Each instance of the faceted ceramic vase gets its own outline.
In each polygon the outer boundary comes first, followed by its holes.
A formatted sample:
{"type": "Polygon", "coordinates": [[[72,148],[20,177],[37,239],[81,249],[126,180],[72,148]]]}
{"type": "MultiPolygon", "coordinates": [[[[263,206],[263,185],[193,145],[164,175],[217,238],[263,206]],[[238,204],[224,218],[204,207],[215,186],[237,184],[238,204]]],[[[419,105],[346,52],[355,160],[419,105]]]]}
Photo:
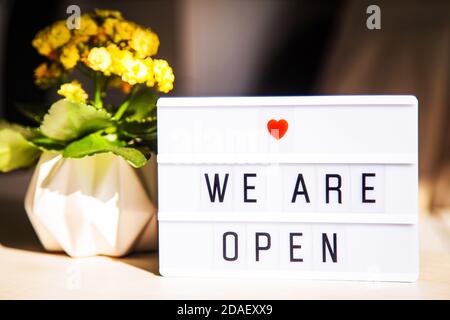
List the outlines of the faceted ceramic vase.
{"type": "Polygon", "coordinates": [[[137,170],[133,168],[122,158],[109,153],[100,154],[79,159],[67,159],[58,154],[44,152],[41,156],[29,186],[25,200],[25,207],[30,220],[44,248],[49,251],[64,251],[69,255],[75,257],[91,256],[95,255],[122,256],[134,250],[155,250],[157,245],[156,190],[156,156],[152,155],[150,161],[144,168],[137,170]]]}

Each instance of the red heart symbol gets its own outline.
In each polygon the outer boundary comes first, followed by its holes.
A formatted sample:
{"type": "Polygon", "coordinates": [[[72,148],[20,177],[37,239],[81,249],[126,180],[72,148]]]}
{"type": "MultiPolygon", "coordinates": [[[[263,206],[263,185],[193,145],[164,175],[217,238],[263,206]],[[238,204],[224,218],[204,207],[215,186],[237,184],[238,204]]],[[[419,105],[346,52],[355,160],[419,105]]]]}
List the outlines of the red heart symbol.
{"type": "Polygon", "coordinates": [[[277,120],[272,119],[267,123],[267,127],[269,132],[274,138],[278,140],[282,138],[284,136],[288,129],[288,123],[287,121],[283,119],[277,120]]]}

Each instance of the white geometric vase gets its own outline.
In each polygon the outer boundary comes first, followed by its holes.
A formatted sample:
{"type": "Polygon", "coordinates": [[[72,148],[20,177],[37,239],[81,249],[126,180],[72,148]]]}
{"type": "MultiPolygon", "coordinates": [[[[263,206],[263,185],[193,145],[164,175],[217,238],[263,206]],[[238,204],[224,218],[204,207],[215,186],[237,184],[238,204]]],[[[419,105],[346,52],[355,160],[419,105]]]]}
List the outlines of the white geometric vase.
{"type": "Polygon", "coordinates": [[[59,154],[44,152],[40,158],[29,186],[25,200],[25,207],[30,220],[44,248],[49,251],[64,251],[72,257],[81,257],[97,255],[104,255],[117,257],[122,256],[134,250],[155,250],[157,246],[157,210],[156,156],[152,154],[150,161],[144,168],[137,170],[133,168],[122,158],[109,153],[99,154],[79,159],[66,159],[59,154]]]}

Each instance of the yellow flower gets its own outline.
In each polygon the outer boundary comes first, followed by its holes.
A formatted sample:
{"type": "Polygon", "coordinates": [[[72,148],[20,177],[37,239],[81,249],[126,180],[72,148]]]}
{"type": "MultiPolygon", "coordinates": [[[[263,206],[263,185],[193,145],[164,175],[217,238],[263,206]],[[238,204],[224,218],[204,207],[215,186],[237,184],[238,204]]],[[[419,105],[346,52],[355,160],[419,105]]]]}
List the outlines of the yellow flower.
{"type": "Polygon", "coordinates": [[[96,35],[97,31],[97,25],[96,23],[89,15],[85,14],[80,17],[80,29],[75,30],[75,34],[80,35],[85,35],[89,36],[96,35]]]}
{"type": "Polygon", "coordinates": [[[95,12],[96,15],[101,18],[108,18],[112,17],[118,19],[122,19],[122,15],[120,11],[110,10],[104,10],[96,9],[95,12]]]}
{"type": "Polygon", "coordinates": [[[173,83],[175,79],[172,69],[166,61],[161,59],[153,59],[153,67],[154,77],[157,83],[157,90],[161,92],[167,93],[173,89],[173,83]]]}
{"type": "Polygon", "coordinates": [[[118,22],[118,20],[113,18],[107,18],[104,22],[103,24],[103,28],[105,32],[108,36],[113,37],[116,23],[118,22]]]}
{"type": "Polygon", "coordinates": [[[73,45],[65,46],[63,49],[60,58],[60,60],[65,69],[72,69],[76,65],[80,58],[80,56],[78,50],[76,46],[72,44],[73,45]]]}
{"type": "Polygon", "coordinates": [[[136,27],[134,23],[127,21],[117,21],[115,25],[115,28],[116,34],[113,41],[118,42],[123,40],[127,40],[131,39],[132,34],[136,27]]]}
{"type": "Polygon", "coordinates": [[[57,65],[59,64],[53,63],[49,65],[46,63],[42,63],[36,68],[34,72],[36,85],[37,85],[42,88],[47,88],[52,85],[55,84],[62,74],[62,69],[57,65]]]}
{"type": "Polygon", "coordinates": [[[133,23],[125,20],[121,20],[113,18],[106,18],[102,26],[104,31],[113,41],[117,43],[131,39],[134,29],[135,31],[136,25],[133,23]]]}
{"type": "Polygon", "coordinates": [[[69,30],[66,25],[65,21],[59,21],[55,23],[50,27],[50,28],[48,36],[48,40],[50,44],[53,49],[57,48],[63,45],[69,41],[71,35],[69,30]]]}
{"type": "Polygon", "coordinates": [[[153,68],[154,68],[153,60],[150,58],[146,58],[143,62],[147,65],[148,69],[146,81],[146,85],[149,87],[153,87],[155,84],[155,79],[154,72],[153,68]]]}
{"type": "Polygon", "coordinates": [[[40,78],[44,77],[47,73],[48,67],[46,63],[42,63],[34,70],[35,78],[40,78]]]}
{"type": "Polygon", "coordinates": [[[122,50],[114,44],[110,44],[107,48],[108,52],[110,53],[111,59],[112,60],[110,69],[112,73],[117,74],[115,75],[121,76],[125,70],[127,70],[131,65],[133,61],[133,56],[130,52],[126,50],[122,50]]]}
{"type": "Polygon", "coordinates": [[[57,93],[72,101],[77,102],[81,102],[85,103],[87,101],[88,97],[87,93],[82,89],[81,84],[77,81],[71,81],[73,82],[69,83],[62,84],[60,88],[57,93]]]}
{"type": "MultiPolygon", "coordinates": [[[[62,77],[73,69],[80,60],[88,67],[109,77],[107,80],[116,79],[117,86],[126,92],[133,86],[137,84],[144,84],[157,90],[166,93],[172,90],[175,77],[172,69],[165,60],[150,58],[158,53],[160,42],[156,33],[149,29],[124,19],[119,11],[103,10],[96,10],[94,14],[85,14],[81,16],[80,29],[72,31],[68,29],[64,20],[58,21],[37,33],[32,43],[38,52],[50,60],[52,64],[42,64],[35,70],[36,84],[45,87],[59,82],[62,77]]],[[[69,98],[85,101],[88,97],[79,83],[73,82],[60,87],[59,93],[69,98]]],[[[108,88],[116,86],[108,84],[108,88]]]]}
{"type": "Polygon", "coordinates": [[[111,65],[111,56],[107,49],[103,47],[95,47],[90,50],[90,51],[87,58],[87,65],[94,70],[104,72],[107,76],[109,73],[108,69],[111,65]]]}
{"type": "Polygon", "coordinates": [[[130,43],[130,47],[136,51],[136,57],[143,58],[154,55],[157,53],[159,45],[159,39],[157,35],[151,31],[146,29],[140,28],[136,28],[133,32],[132,37],[130,43]]]}
{"type": "Polygon", "coordinates": [[[47,37],[48,32],[49,28],[40,31],[35,37],[32,42],[32,46],[35,47],[39,54],[46,56],[48,56],[52,51],[52,47],[51,47],[47,37]]]}
{"type": "Polygon", "coordinates": [[[122,80],[129,83],[129,84],[134,85],[137,83],[142,83],[146,82],[149,74],[150,69],[149,66],[148,62],[145,61],[141,59],[133,59],[132,61],[124,71],[122,74],[122,80]]]}
{"type": "Polygon", "coordinates": [[[83,44],[89,40],[89,36],[85,35],[75,35],[71,38],[70,43],[70,44],[75,45],[83,44]]]}
{"type": "Polygon", "coordinates": [[[52,25],[41,30],[35,37],[32,42],[32,44],[37,50],[40,54],[46,56],[50,58],[54,58],[54,49],[56,49],[67,43],[70,40],[71,34],[64,21],[58,21],[52,25]]]}

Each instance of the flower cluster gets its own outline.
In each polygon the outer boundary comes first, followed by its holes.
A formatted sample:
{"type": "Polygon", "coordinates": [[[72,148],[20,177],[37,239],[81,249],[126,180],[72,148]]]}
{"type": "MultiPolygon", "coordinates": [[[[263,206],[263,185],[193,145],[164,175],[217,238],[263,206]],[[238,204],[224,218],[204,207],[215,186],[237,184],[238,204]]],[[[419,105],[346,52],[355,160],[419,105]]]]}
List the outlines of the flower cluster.
{"type": "Polygon", "coordinates": [[[77,81],[73,81],[71,82],[62,84],[60,88],[57,93],[72,101],[86,103],[88,96],[86,92],[82,89],[81,84],[77,81]]]}
{"type": "Polygon", "coordinates": [[[123,18],[119,11],[96,10],[94,14],[85,14],[80,17],[80,28],[72,30],[67,29],[65,21],[58,21],[38,33],[32,43],[39,53],[49,59],[51,63],[42,63],[35,71],[36,84],[43,88],[60,82],[62,76],[70,72],[79,64],[101,74],[111,86],[119,84],[125,91],[129,91],[130,86],[141,84],[152,87],[161,92],[167,93],[173,89],[174,75],[172,69],[165,60],[152,58],[157,54],[160,42],[158,36],[151,30],[123,18]]]}
{"type": "Polygon", "coordinates": [[[42,108],[23,110],[23,114],[35,122],[35,126],[27,127],[0,121],[0,173],[33,165],[42,152],[60,153],[64,158],[81,158],[102,153],[111,153],[124,159],[132,166],[138,168],[144,166],[153,153],[157,152],[157,115],[156,108],[159,92],[167,93],[173,89],[174,77],[173,71],[167,61],[155,57],[159,47],[159,37],[151,30],[124,19],[119,11],[96,10],[94,14],[86,14],[81,17],[79,29],[69,30],[64,21],[59,21],[44,29],[37,34],[32,43],[39,53],[47,58],[47,61],[39,65],[34,72],[37,85],[44,88],[59,86],[57,93],[63,97],[51,105],[44,113],[42,108]],[[79,81],[70,79],[76,74],[70,74],[75,68],[93,80],[94,90],[91,100],[79,81]],[[103,104],[108,88],[120,88],[127,95],[120,105],[103,104]]]}
{"type": "Polygon", "coordinates": [[[62,75],[62,71],[60,67],[59,67],[57,63],[42,63],[35,69],[34,73],[37,85],[42,88],[47,88],[51,86],[56,84],[61,77],[62,75]]]}

